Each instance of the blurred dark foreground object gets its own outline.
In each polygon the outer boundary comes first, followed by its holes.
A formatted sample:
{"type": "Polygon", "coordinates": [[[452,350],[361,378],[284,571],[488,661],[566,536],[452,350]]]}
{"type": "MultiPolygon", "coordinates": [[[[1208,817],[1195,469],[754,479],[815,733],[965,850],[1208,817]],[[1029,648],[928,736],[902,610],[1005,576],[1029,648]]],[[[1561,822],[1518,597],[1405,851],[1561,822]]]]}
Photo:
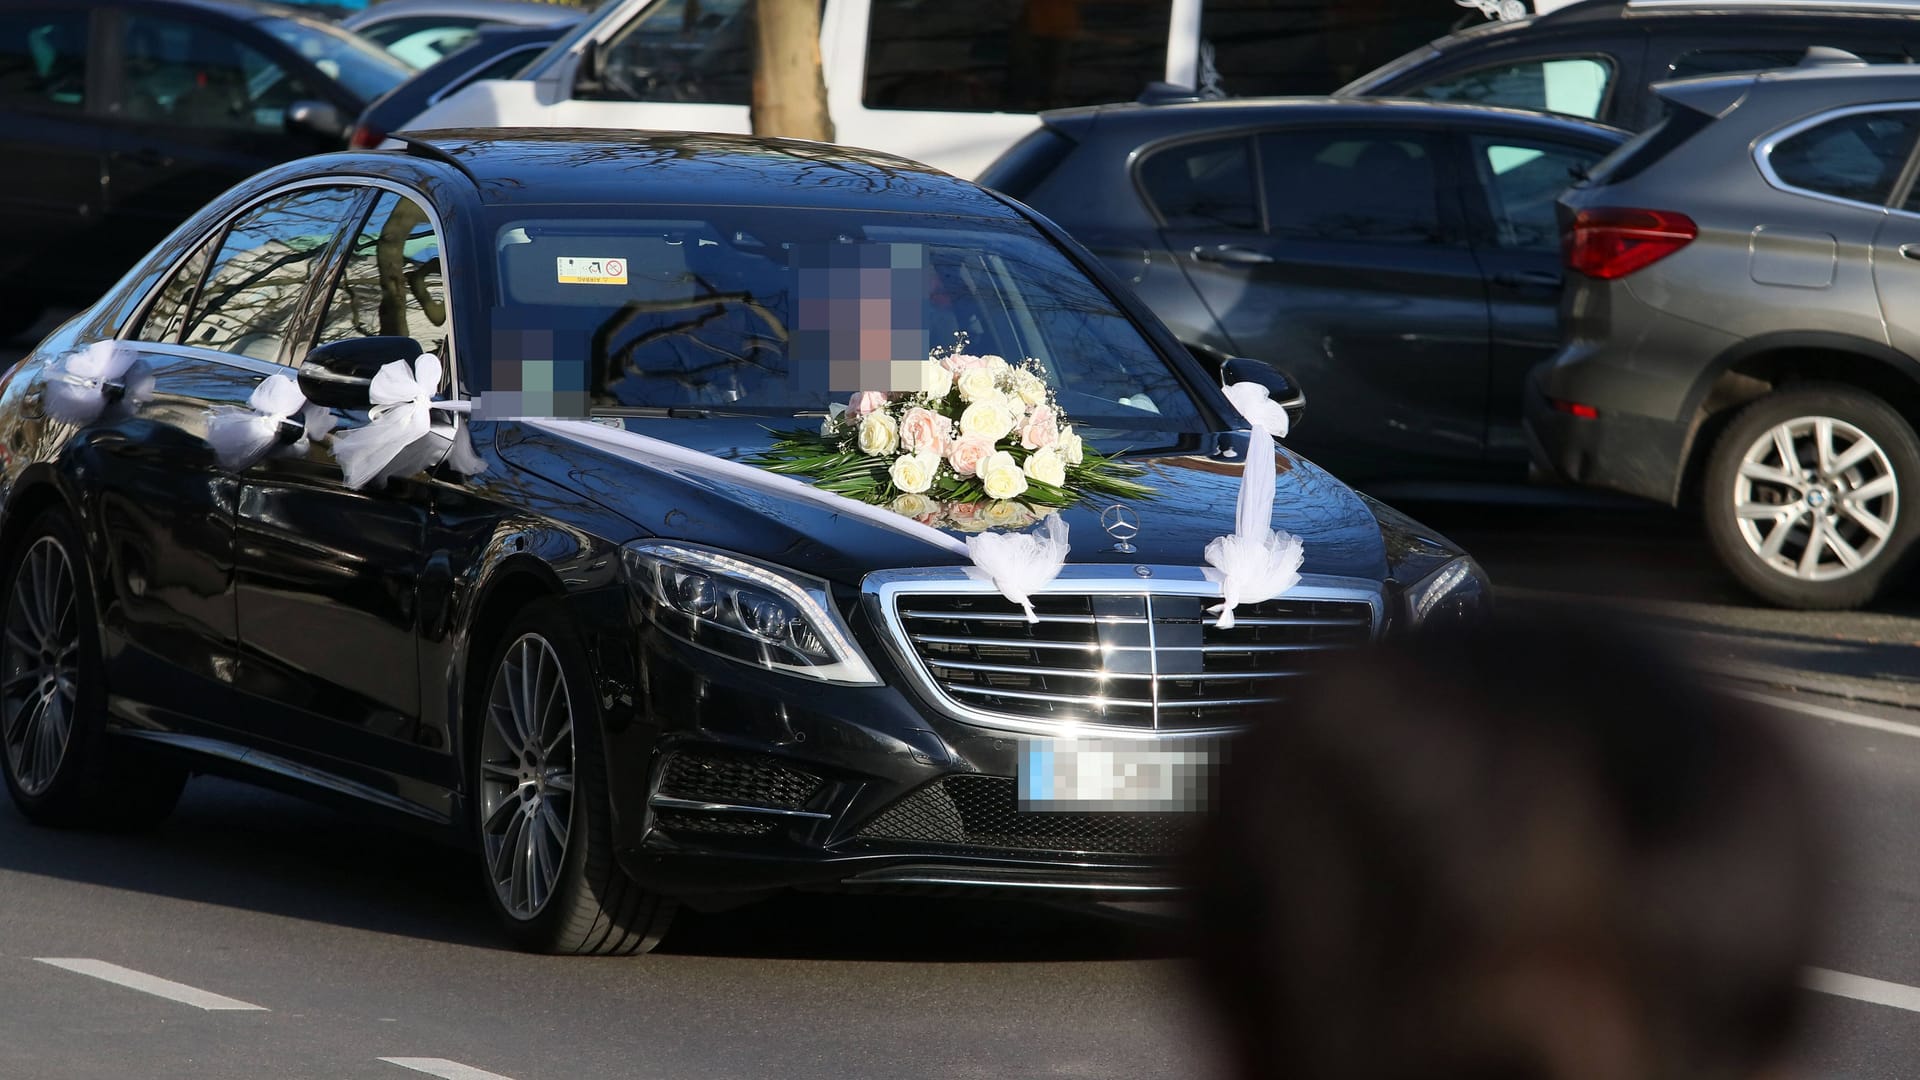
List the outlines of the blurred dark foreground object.
{"type": "Polygon", "coordinates": [[[1239,1076],[1313,1080],[1750,1080],[1785,1057],[1816,920],[1821,835],[1808,779],[1784,735],[1748,706],[1708,693],[1623,634],[1593,627],[1514,622],[1394,644],[1344,660],[1292,703],[1257,719],[1222,778],[1219,803],[1194,865],[1200,968],[1239,1076]]]}

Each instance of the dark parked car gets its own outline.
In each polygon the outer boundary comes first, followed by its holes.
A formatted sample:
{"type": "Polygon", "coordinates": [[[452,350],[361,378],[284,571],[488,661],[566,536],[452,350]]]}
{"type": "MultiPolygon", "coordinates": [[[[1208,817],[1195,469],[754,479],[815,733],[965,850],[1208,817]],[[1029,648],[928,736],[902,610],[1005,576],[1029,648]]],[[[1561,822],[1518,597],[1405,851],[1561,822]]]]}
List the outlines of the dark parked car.
{"type": "Polygon", "coordinates": [[[1227,353],[1270,359],[1298,375],[1313,402],[1316,421],[1295,435],[1293,444],[1347,480],[1525,480],[1527,457],[1519,426],[1525,372],[1557,348],[1560,259],[1554,200],[1577,172],[1618,146],[1625,134],[1585,122],[1518,111],[1463,106],[1302,98],[1098,107],[1043,114],[1043,127],[996,161],[980,182],[1027,201],[1101,256],[1183,340],[1227,353]]]}
{"type": "MultiPolygon", "coordinates": [[[[0,389],[5,577],[0,703],[7,785],[24,813],[42,822],[150,820],[170,809],[186,769],[222,769],[386,814],[484,853],[487,897],[520,943],[564,952],[635,952],[657,941],[676,898],[723,898],[778,888],[923,886],[1130,896],[1169,885],[1171,852],[1194,815],[1145,799],[1117,804],[1048,802],[1046,751],[1089,737],[1128,747],[1142,769],[1197,771],[1246,707],[1277,701],[1316,653],[1481,615],[1489,594],[1471,558],[1290,452],[1280,451],[1273,523],[1305,541],[1302,583],[1220,628],[1204,610],[1222,591],[1200,568],[1208,540],[1233,530],[1247,427],[1217,382],[1117,281],[1061,233],[986,190],[905,160],[824,146],[721,136],[483,130],[422,135],[408,150],[317,156],[269,170],[215,201],[8,374],[0,389]],[[860,515],[659,454],[661,445],[735,457],[771,445],[770,428],[818,425],[829,407],[825,358],[798,364],[805,251],[841,267],[899,267],[894,315],[983,353],[1036,358],[1089,444],[1137,461],[1157,494],[1069,506],[1072,557],[1034,598],[1035,622],[905,517],[860,515]],[[368,424],[369,372],[427,348],[447,361],[442,394],[533,417],[591,407],[594,420],[472,420],[477,457],[354,491],[317,435],[237,473],[221,469],[207,439],[212,410],[243,407],[269,375],[290,373],[349,430],[368,424]],[[48,380],[76,378],[64,357],[104,341],[139,367],[94,421],[53,420],[48,380]]],[[[420,437],[444,451],[453,430],[420,437]]]]}
{"type": "Polygon", "coordinates": [[[476,31],[469,43],[371,103],[361,115],[348,144],[355,149],[380,147],[390,132],[404,128],[409,121],[442,98],[479,79],[502,79],[515,77],[565,32],[566,26],[524,28],[491,24],[476,31]]]}
{"type": "Polygon", "coordinates": [[[1649,86],[1662,80],[1792,66],[1814,45],[1845,50],[1877,63],[1911,63],[1920,53],[1920,9],[1908,4],[1840,1],[1804,5],[1777,0],[1585,0],[1536,17],[1478,25],[1419,48],[1336,91],[1339,95],[1410,97],[1535,109],[1597,120],[1637,131],[1662,118],[1662,104],[1649,86]]]}
{"type": "Polygon", "coordinates": [[[1674,504],[1698,498],[1715,552],[1742,583],[1772,602],[1799,607],[1850,607],[1868,602],[1899,568],[1920,534],[1920,307],[1920,193],[1912,189],[1920,124],[1920,68],[1853,65],[1677,82],[1658,88],[1671,114],[1566,194],[1561,213],[1569,235],[1566,344],[1536,378],[1527,416],[1543,465],[1576,481],[1674,504]]]}
{"type": "Polygon", "coordinates": [[[175,226],[239,180],[279,161],[342,146],[349,126],[367,102],[402,82],[411,72],[376,47],[296,9],[232,0],[129,0],[84,4],[38,0],[0,0],[0,153],[13,163],[0,180],[0,224],[9,239],[0,261],[0,333],[9,337],[30,325],[47,304],[88,304],[175,226]]]}
{"type": "Polygon", "coordinates": [[[469,44],[479,30],[486,27],[551,28],[557,36],[578,24],[588,12],[582,7],[524,0],[385,0],[346,17],[340,25],[378,44],[412,67],[423,69],[433,66],[469,44]]]}

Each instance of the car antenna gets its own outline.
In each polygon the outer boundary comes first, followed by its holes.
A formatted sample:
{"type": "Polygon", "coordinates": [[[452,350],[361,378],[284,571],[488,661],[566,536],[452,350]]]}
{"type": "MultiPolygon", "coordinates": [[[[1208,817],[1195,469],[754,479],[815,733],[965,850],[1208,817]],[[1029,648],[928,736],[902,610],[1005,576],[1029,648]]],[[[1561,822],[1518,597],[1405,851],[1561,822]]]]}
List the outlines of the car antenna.
{"type": "Polygon", "coordinates": [[[463,162],[443,148],[429,141],[402,133],[390,133],[387,137],[403,144],[407,152],[451,165],[457,169],[477,187],[481,186],[479,179],[463,162]]]}

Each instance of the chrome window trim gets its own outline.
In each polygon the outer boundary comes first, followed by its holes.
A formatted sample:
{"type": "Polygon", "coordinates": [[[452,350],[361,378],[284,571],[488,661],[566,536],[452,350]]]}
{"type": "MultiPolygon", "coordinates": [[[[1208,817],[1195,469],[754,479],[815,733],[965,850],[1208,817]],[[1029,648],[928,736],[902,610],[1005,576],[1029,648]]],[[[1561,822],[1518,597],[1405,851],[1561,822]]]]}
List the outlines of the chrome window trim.
{"type": "MultiPolygon", "coordinates": [[[[912,646],[897,606],[899,597],[916,594],[998,594],[991,581],[971,576],[965,568],[917,568],[870,572],[862,578],[861,591],[872,618],[881,629],[888,658],[908,676],[919,696],[950,718],[987,729],[1027,735],[1097,735],[1143,741],[1186,740],[1231,734],[1243,729],[1238,724],[1205,728],[1160,729],[1082,722],[1023,720],[965,706],[942,691],[912,646]]],[[[1131,564],[1071,564],[1035,595],[1140,594],[1219,597],[1220,585],[1207,579],[1199,566],[1146,565],[1151,576],[1142,577],[1131,564]]],[[[1385,625],[1385,599],[1381,583],[1360,579],[1323,575],[1303,575],[1299,584],[1285,594],[1286,599],[1364,602],[1371,608],[1371,638],[1379,640],[1385,625]]]]}
{"type": "MultiPolygon", "coordinates": [[[[1850,199],[1789,184],[1780,177],[1771,164],[1770,157],[1781,142],[1827,123],[1850,116],[1878,112],[1920,112],[1920,100],[1901,100],[1842,106],[1804,117],[1755,139],[1752,145],[1751,156],[1763,178],[1769,186],[1779,191],[1853,209],[1863,209],[1885,213],[1892,208],[1885,202],[1877,204],[1850,199]]],[[[1915,150],[1910,149],[1908,158],[1896,175],[1894,189],[1899,188],[1899,182],[1913,158],[1915,150]]],[[[1887,198],[1891,199],[1895,191],[1890,189],[1887,198]]]]}
{"type": "MultiPolygon", "coordinates": [[[[227,359],[251,370],[250,364],[266,363],[272,369],[262,374],[297,372],[299,367],[171,342],[153,342],[131,337],[132,328],[143,320],[163,287],[212,235],[225,232],[237,218],[268,201],[293,191],[323,187],[362,187],[388,191],[409,199],[422,207],[434,229],[442,251],[444,300],[447,309],[446,332],[450,355],[440,357],[446,366],[450,397],[456,400],[462,397],[456,315],[450,267],[446,257],[447,232],[432,201],[419,190],[389,179],[349,174],[297,179],[268,189],[203,230],[183,254],[158,275],[120,326],[116,328],[112,339],[126,342],[142,349],[201,359],[227,359]]],[[[329,290],[337,285],[337,279],[326,286],[329,290]]],[[[208,274],[214,269],[210,258],[208,274]]]]}

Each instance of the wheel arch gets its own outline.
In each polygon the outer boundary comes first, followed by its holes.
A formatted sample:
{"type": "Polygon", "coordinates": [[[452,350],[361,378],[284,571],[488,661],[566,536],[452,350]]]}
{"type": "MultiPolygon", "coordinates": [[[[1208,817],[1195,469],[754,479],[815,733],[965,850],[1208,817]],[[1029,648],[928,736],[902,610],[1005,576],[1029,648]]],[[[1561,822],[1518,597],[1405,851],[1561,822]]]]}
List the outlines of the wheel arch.
{"type": "Polygon", "coordinates": [[[1675,503],[1694,502],[1700,491],[1705,468],[1717,438],[1742,406],[1777,389],[1798,383],[1821,382],[1849,385],[1876,395],[1915,426],[1920,428],[1920,362],[1882,343],[1849,335],[1819,332],[1790,332],[1753,338],[1720,354],[1695,381],[1681,415],[1690,418],[1674,495],[1675,503]]]}

